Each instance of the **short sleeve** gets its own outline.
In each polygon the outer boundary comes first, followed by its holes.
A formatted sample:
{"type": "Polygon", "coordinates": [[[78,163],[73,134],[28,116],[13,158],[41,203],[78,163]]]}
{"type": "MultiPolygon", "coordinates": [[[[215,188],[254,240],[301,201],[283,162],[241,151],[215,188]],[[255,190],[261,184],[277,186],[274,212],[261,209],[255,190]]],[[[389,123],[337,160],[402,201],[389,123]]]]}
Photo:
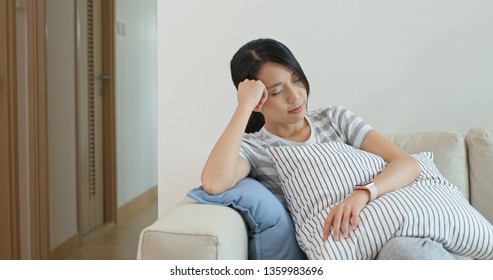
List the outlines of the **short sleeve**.
{"type": "Polygon", "coordinates": [[[251,168],[254,168],[255,167],[253,157],[254,159],[254,153],[252,143],[250,143],[248,139],[243,138],[242,142],[241,143],[239,155],[246,160],[249,164],[251,168]]]}
{"type": "Polygon", "coordinates": [[[340,106],[333,106],[328,110],[329,116],[328,116],[331,120],[331,124],[336,131],[343,140],[348,144],[356,148],[361,149],[362,144],[368,133],[374,130],[365,120],[357,115],[351,111],[344,108],[340,106]]]}

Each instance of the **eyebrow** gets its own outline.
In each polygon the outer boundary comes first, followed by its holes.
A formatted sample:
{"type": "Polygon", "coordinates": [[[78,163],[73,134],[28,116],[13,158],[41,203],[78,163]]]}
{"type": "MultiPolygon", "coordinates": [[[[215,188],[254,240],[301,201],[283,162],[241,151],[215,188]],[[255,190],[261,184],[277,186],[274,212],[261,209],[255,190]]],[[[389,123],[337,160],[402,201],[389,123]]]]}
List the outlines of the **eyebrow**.
{"type": "MultiPolygon", "coordinates": [[[[274,84],[270,86],[266,87],[266,89],[270,89],[278,86],[282,84],[281,82],[274,84]]],[[[293,72],[291,76],[291,78],[294,76],[298,76],[293,72]]]]}
{"type": "Polygon", "coordinates": [[[270,89],[278,86],[282,84],[281,83],[277,83],[273,85],[272,85],[266,88],[269,89],[270,89]]]}

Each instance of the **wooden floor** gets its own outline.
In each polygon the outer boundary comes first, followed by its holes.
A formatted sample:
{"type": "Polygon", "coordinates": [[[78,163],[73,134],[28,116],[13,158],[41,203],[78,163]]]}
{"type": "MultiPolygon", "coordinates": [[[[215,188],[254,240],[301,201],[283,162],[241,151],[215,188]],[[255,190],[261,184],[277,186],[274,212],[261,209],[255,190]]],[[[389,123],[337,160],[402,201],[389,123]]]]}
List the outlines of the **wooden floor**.
{"type": "Polygon", "coordinates": [[[137,211],[116,225],[106,226],[89,235],[83,242],[83,246],[68,258],[70,260],[134,260],[136,259],[139,236],[142,229],[153,223],[157,218],[157,201],[156,201],[137,211]]]}

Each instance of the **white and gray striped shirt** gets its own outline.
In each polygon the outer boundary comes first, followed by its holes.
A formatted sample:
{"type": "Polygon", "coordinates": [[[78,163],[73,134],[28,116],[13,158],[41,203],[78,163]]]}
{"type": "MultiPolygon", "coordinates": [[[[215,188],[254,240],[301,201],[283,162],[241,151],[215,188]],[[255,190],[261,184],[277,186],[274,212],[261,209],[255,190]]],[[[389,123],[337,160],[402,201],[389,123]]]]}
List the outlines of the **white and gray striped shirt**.
{"type": "Polygon", "coordinates": [[[326,142],[342,142],[359,149],[368,133],[374,129],[361,118],[345,108],[338,106],[332,106],[327,108],[323,108],[306,113],[306,118],[311,128],[311,137],[305,142],[293,142],[279,137],[271,133],[264,128],[257,132],[249,134],[245,133],[240,149],[240,156],[246,159],[250,165],[251,169],[249,176],[259,181],[267,187],[281,202],[286,208],[287,204],[281,188],[281,182],[273,163],[266,151],[268,147],[275,146],[298,145],[307,145],[326,142]]]}

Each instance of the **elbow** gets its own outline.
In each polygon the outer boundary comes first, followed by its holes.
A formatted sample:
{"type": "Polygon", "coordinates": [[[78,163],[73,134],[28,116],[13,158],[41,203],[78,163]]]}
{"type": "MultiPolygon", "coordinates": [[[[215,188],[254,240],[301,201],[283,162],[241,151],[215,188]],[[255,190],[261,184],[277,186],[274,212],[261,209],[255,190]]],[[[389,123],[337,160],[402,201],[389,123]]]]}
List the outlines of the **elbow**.
{"type": "Polygon", "coordinates": [[[221,193],[232,187],[233,185],[226,184],[217,180],[202,177],[202,186],[203,190],[209,194],[214,195],[220,194],[221,193]]]}
{"type": "Polygon", "coordinates": [[[211,195],[216,195],[220,193],[218,190],[219,188],[214,184],[206,181],[202,181],[202,187],[204,191],[211,195]]]}
{"type": "Polygon", "coordinates": [[[207,193],[213,195],[214,195],[218,194],[216,180],[211,179],[211,178],[205,170],[205,168],[202,172],[201,177],[201,181],[203,190],[207,193]]]}
{"type": "Polygon", "coordinates": [[[410,155],[409,154],[406,158],[409,162],[410,170],[412,170],[412,174],[415,180],[419,175],[420,175],[422,170],[421,166],[415,158],[410,155]]]}
{"type": "Polygon", "coordinates": [[[421,166],[416,159],[413,158],[415,167],[416,177],[417,177],[421,174],[422,170],[421,166]]]}

